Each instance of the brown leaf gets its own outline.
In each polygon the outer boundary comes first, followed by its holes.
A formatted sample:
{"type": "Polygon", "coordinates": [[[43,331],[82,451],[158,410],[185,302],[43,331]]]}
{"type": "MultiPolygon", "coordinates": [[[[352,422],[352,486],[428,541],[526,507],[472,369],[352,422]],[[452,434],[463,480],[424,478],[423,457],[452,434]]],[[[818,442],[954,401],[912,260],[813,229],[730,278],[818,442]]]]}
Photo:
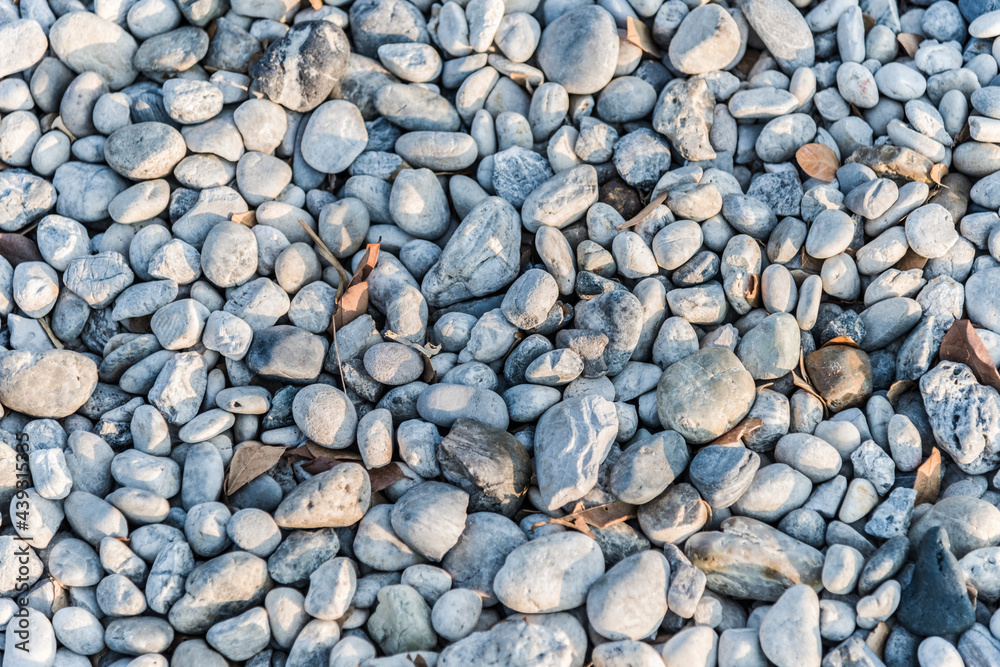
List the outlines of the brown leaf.
{"type": "Polygon", "coordinates": [[[323,8],[323,4],[322,0],[309,0],[309,4],[313,10],[317,11],[323,8]]]}
{"type": "Polygon", "coordinates": [[[621,230],[630,228],[639,224],[649,216],[657,207],[665,202],[668,196],[668,191],[663,191],[649,202],[644,208],[640,210],[638,214],[623,224],[616,226],[616,229],[621,230]]]}
{"type": "Polygon", "coordinates": [[[879,623],[869,634],[865,641],[869,649],[877,655],[880,659],[884,658],[885,649],[888,638],[890,634],[890,628],[884,621],[879,623]]]}
{"type": "Polygon", "coordinates": [[[801,169],[810,177],[827,182],[831,182],[835,179],[837,170],[840,166],[835,153],[830,147],[820,143],[811,143],[802,146],[796,152],[795,157],[801,169]]]}
{"type": "Polygon", "coordinates": [[[597,506],[587,509],[583,509],[582,503],[578,502],[574,512],[561,518],[549,518],[549,522],[575,529],[591,537],[595,537],[589,527],[607,528],[612,525],[623,522],[636,516],[637,506],[619,501],[610,503],[597,506]]]}
{"type": "Polygon", "coordinates": [[[367,245],[365,254],[355,273],[338,302],[333,318],[333,325],[337,328],[341,328],[366,312],[368,307],[368,290],[367,279],[376,266],[380,249],[380,242],[367,245]]]}
{"type": "Polygon", "coordinates": [[[416,655],[412,660],[414,667],[428,667],[426,660],[420,655],[416,655]]]}
{"type": "Polygon", "coordinates": [[[902,259],[901,259],[892,267],[901,271],[905,271],[913,269],[922,269],[928,261],[928,259],[915,253],[912,248],[908,248],[902,259]]]}
{"type": "Polygon", "coordinates": [[[267,472],[277,464],[287,448],[283,446],[270,446],[256,441],[248,441],[237,448],[230,464],[225,486],[226,495],[230,496],[248,483],[267,472]]]}
{"type": "Polygon", "coordinates": [[[863,20],[864,32],[866,36],[870,31],[877,23],[877,20],[872,16],[868,14],[863,14],[862,16],[863,20]]]}
{"type": "Polygon", "coordinates": [[[846,345],[857,349],[859,346],[857,342],[847,336],[839,336],[830,340],[825,343],[820,347],[825,347],[829,345],[846,345]]]}
{"type": "Polygon", "coordinates": [[[256,214],[254,210],[243,213],[235,213],[230,217],[231,221],[244,225],[251,228],[256,225],[256,214]]]}
{"type": "Polygon", "coordinates": [[[310,461],[317,457],[309,450],[308,443],[287,451],[282,455],[290,465],[296,463],[303,461],[310,461]]]}
{"type": "Polygon", "coordinates": [[[764,425],[763,419],[755,417],[750,419],[745,419],[731,430],[710,443],[713,445],[730,445],[737,444],[744,436],[753,432],[764,425]]]}
{"type": "Polygon", "coordinates": [[[941,458],[940,451],[935,447],[928,458],[917,468],[914,488],[917,492],[916,505],[936,502],[940,491],[941,475],[941,458]]]}
{"type": "Polygon", "coordinates": [[[942,186],[942,180],[949,172],[947,166],[942,163],[936,163],[930,170],[929,175],[931,180],[937,185],[942,186]]]}
{"type": "Polygon", "coordinates": [[[3,256],[14,267],[23,262],[34,261],[44,261],[34,241],[22,235],[13,233],[0,233],[0,256],[3,256]]]}
{"type": "Polygon", "coordinates": [[[368,470],[372,493],[383,490],[406,476],[401,467],[396,462],[392,462],[387,465],[368,470]]]}
{"type": "Polygon", "coordinates": [[[914,57],[918,49],[920,44],[923,40],[923,37],[919,35],[911,33],[901,33],[897,35],[897,40],[910,58],[914,57]]]}
{"type": "Polygon", "coordinates": [[[760,291],[760,278],[755,274],[750,274],[750,285],[745,291],[744,296],[748,303],[752,303],[756,302],[760,291]]]}
{"type": "Polygon", "coordinates": [[[969,320],[962,319],[955,322],[948,331],[943,339],[938,353],[941,360],[957,362],[969,366],[980,383],[989,385],[1000,391],[1000,375],[984,345],[969,320]]]}
{"type": "Polygon", "coordinates": [[[893,406],[895,403],[902,394],[906,393],[916,387],[916,382],[908,380],[894,382],[887,391],[887,398],[893,406]]]}
{"type": "Polygon", "coordinates": [[[643,51],[658,59],[662,58],[662,52],[653,39],[652,34],[648,26],[638,19],[634,17],[627,17],[626,36],[626,40],[638,47],[643,51]]]}
{"type": "Polygon", "coordinates": [[[328,263],[336,269],[340,279],[335,297],[339,300],[351,278],[339,260],[333,254],[315,231],[306,223],[300,219],[298,222],[314,242],[318,254],[328,263]]]}

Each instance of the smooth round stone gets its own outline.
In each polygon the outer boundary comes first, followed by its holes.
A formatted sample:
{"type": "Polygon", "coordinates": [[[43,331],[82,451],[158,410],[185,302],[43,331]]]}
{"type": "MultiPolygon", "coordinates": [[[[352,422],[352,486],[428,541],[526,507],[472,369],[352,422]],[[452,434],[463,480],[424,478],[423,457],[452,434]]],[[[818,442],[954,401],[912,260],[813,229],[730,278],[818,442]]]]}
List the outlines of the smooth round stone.
{"type": "Polygon", "coordinates": [[[442,65],[440,56],[434,48],[427,44],[403,43],[391,43],[378,46],[378,57],[382,64],[391,72],[403,80],[418,83],[432,81],[440,74],[442,65]]]}
{"type": "Polygon", "coordinates": [[[250,229],[244,225],[229,221],[223,221],[212,227],[205,240],[201,252],[201,266],[204,276],[218,287],[226,288],[242,284],[252,277],[257,268],[257,260],[258,246],[256,237],[250,229]]]}
{"type": "Polygon", "coordinates": [[[116,131],[108,137],[104,152],[108,164],[118,173],[125,177],[137,180],[160,178],[169,174],[185,155],[186,147],[183,137],[177,130],[163,123],[148,122],[130,125],[116,131]]]}
{"type": "Polygon", "coordinates": [[[707,443],[733,428],[749,412],[755,397],[753,379],[733,353],[726,348],[707,348],[691,355],[670,366],[660,379],[657,390],[657,407],[659,418],[665,427],[677,431],[690,442],[700,444],[707,443]]]}
{"type": "Polygon", "coordinates": [[[613,17],[601,7],[591,6],[571,10],[547,25],[543,32],[536,55],[539,65],[549,80],[561,84],[570,94],[590,94],[598,92],[610,82],[614,74],[619,50],[619,42],[613,17]]]}
{"type": "Polygon", "coordinates": [[[955,228],[951,213],[946,209],[938,204],[929,204],[916,209],[908,215],[905,223],[906,237],[909,246],[917,255],[931,259],[944,256],[959,239],[959,235],[955,228]]]}
{"type": "Polygon", "coordinates": [[[778,442],[774,450],[775,459],[788,465],[802,473],[814,483],[822,482],[832,478],[840,471],[842,460],[840,451],[832,445],[818,437],[804,433],[795,433],[783,436],[778,442]]]}
{"type": "Polygon", "coordinates": [[[598,634],[612,640],[641,639],[656,630],[667,610],[666,591],[671,569],[667,560],[662,554],[649,550],[628,557],[616,564],[592,586],[587,596],[587,613],[589,621],[598,634]],[[634,595],[621,595],[625,591],[635,591],[634,595]]]}
{"type": "Polygon", "coordinates": [[[34,417],[59,419],[75,412],[90,398],[98,382],[97,365],[89,358],[79,353],[66,350],[48,350],[43,352],[13,351],[0,358],[0,401],[7,409],[19,411],[34,417]]]}
{"type": "Polygon", "coordinates": [[[469,134],[454,132],[417,131],[404,133],[395,143],[395,152],[413,167],[430,169],[434,171],[461,171],[471,166],[478,156],[478,148],[474,139],[469,134]]]}
{"type": "Polygon", "coordinates": [[[695,75],[723,69],[735,59],[740,49],[741,43],[740,31],[736,22],[725,9],[716,5],[703,5],[690,12],[685,16],[669,46],[669,58],[674,67],[683,73],[695,75]]]}
{"type": "Polygon", "coordinates": [[[737,501],[749,487],[759,466],[760,456],[744,447],[731,447],[716,445],[711,445],[699,451],[691,461],[688,472],[692,483],[711,507],[718,509],[728,507],[737,501]]]}
{"type": "Polygon", "coordinates": [[[364,150],[368,142],[368,134],[361,113],[355,105],[345,100],[332,100],[319,106],[310,117],[302,136],[302,156],[309,166],[323,173],[333,174],[345,171],[364,150]]]}
{"type": "Polygon", "coordinates": [[[450,218],[448,200],[438,179],[430,169],[405,169],[398,174],[393,184],[389,202],[390,212],[394,221],[403,231],[423,239],[437,239],[446,231],[450,218]]]}
{"type": "Polygon", "coordinates": [[[325,353],[325,347],[322,339],[294,326],[280,325],[256,331],[245,361],[252,371],[263,376],[294,383],[303,383],[310,382],[320,374],[325,353]]]}
{"type": "Polygon", "coordinates": [[[138,70],[148,74],[173,75],[189,70],[202,60],[207,52],[210,42],[206,31],[194,26],[184,26],[172,31],[156,35],[144,41],[137,51],[133,62],[138,70]]]}
{"type": "Polygon", "coordinates": [[[892,99],[903,102],[920,98],[926,90],[927,84],[923,76],[913,68],[896,62],[890,62],[882,67],[875,73],[874,78],[880,93],[892,99]]]}
{"type": "Polygon", "coordinates": [[[108,206],[108,213],[115,222],[126,224],[141,222],[155,217],[167,209],[169,203],[170,189],[167,181],[160,179],[141,182],[121,192],[112,199],[108,206]]]}
{"type": "Polygon", "coordinates": [[[373,345],[365,352],[364,359],[365,367],[370,376],[378,382],[392,386],[403,385],[418,379],[422,375],[424,368],[423,357],[413,348],[397,343],[390,342],[373,345]]]}
{"type": "Polygon", "coordinates": [[[498,599],[507,607],[525,613],[546,613],[571,609],[583,604],[592,585],[605,574],[604,557],[596,542],[578,533],[564,532],[538,538],[513,550],[495,577],[493,587],[498,599]]]}
{"type": "Polygon", "coordinates": [[[803,506],[809,497],[813,487],[808,478],[796,470],[783,463],[775,463],[759,468],[746,491],[732,506],[734,512],[760,521],[775,522],[780,520],[791,512],[803,506]]]}
{"type": "Polygon", "coordinates": [[[341,449],[350,445],[354,437],[357,424],[357,418],[353,403],[341,391],[326,385],[311,385],[304,388],[296,394],[292,404],[292,412],[295,423],[306,437],[323,446],[335,449],[341,449]]]}
{"type": "Polygon", "coordinates": [[[78,73],[88,71],[98,73],[112,90],[118,90],[131,83],[136,78],[136,69],[132,64],[138,48],[135,39],[126,31],[114,22],[85,11],[73,11],[62,16],[49,27],[49,45],[63,63],[78,73]]]}
{"type": "Polygon", "coordinates": [[[775,379],[783,376],[796,367],[800,349],[800,337],[798,325],[794,317],[787,313],[776,313],[769,316],[743,336],[737,348],[736,352],[745,369],[755,379],[775,379]]]}

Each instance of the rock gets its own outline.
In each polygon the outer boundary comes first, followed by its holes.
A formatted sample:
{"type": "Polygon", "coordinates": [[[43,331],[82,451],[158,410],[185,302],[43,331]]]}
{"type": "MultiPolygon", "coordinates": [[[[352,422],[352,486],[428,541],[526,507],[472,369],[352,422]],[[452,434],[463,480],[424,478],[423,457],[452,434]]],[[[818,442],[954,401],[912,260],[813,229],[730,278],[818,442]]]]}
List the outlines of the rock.
{"type": "Polygon", "coordinates": [[[910,583],[903,590],[898,610],[898,620],[909,631],[923,636],[940,633],[959,633],[968,630],[975,622],[974,606],[968,595],[963,572],[951,550],[946,530],[940,526],[928,530],[920,540],[916,563],[910,583]]]}
{"type": "Polygon", "coordinates": [[[570,667],[574,662],[574,650],[569,636],[552,628],[527,620],[513,620],[494,625],[490,630],[475,633],[447,647],[441,652],[437,663],[439,667],[457,667],[470,664],[481,664],[485,667],[530,667],[536,664],[541,655],[555,667],[570,667]]]}
{"type": "Polygon", "coordinates": [[[540,537],[513,550],[508,556],[504,565],[497,573],[493,583],[495,594],[504,605],[522,613],[547,613],[571,609],[583,604],[591,587],[604,573],[604,558],[598,546],[591,538],[576,532],[565,532],[540,537]]]}
{"type": "Polygon", "coordinates": [[[443,477],[469,494],[469,510],[473,512],[498,512],[510,518],[518,511],[526,494],[531,475],[531,461],[522,444],[515,438],[504,431],[469,419],[458,419],[445,438],[437,446],[437,457],[443,477]]]}
{"type": "Polygon", "coordinates": [[[831,410],[837,411],[863,404],[872,393],[872,378],[871,363],[867,354],[861,350],[844,345],[835,344],[826,346],[805,356],[805,366],[813,385],[827,403],[831,410]]]}
{"type": "Polygon", "coordinates": [[[74,413],[90,399],[98,383],[97,366],[92,360],[79,353],[66,350],[49,350],[41,352],[14,351],[0,357],[0,403],[7,408],[40,418],[62,418],[74,413]]]}
{"type": "Polygon", "coordinates": [[[325,100],[347,68],[350,51],[349,42],[341,29],[327,21],[308,21],[292,26],[283,37],[270,44],[262,56],[251,65],[249,74],[260,90],[272,101],[295,111],[306,112],[316,108],[325,100]]]}
{"type": "Polygon", "coordinates": [[[613,17],[601,7],[582,7],[566,12],[545,27],[537,50],[538,62],[547,79],[560,84],[571,94],[589,94],[597,92],[606,86],[615,73],[615,65],[619,52],[619,42],[613,17]]]}
{"type": "Polygon", "coordinates": [[[755,397],[753,379],[732,352],[724,348],[705,348],[671,365],[661,377],[657,389],[657,409],[660,420],[664,427],[674,429],[692,443],[703,444],[715,439],[731,429],[749,412],[755,397]]]}
{"type": "Polygon", "coordinates": [[[995,389],[979,384],[967,366],[954,362],[942,362],[920,378],[920,389],[928,414],[928,418],[936,440],[940,447],[959,464],[972,464],[978,460],[994,459],[1000,446],[996,439],[1000,428],[1000,398],[995,389]]]}
{"type": "Polygon", "coordinates": [[[593,628],[601,635],[612,640],[632,639],[636,640],[647,636],[659,626],[667,609],[666,591],[670,576],[670,565],[662,555],[653,551],[644,551],[621,561],[613,567],[591,587],[587,597],[587,615],[593,628]]]}
{"type": "Polygon", "coordinates": [[[354,524],[364,515],[370,505],[371,488],[368,475],[359,464],[345,463],[310,478],[285,497],[274,513],[274,519],[282,528],[298,528],[302,529],[347,526],[354,524]]]}
{"type": "Polygon", "coordinates": [[[715,98],[704,79],[696,78],[674,82],[663,89],[653,113],[653,128],[668,138],[674,148],[683,159],[695,161],[715,159],[716,153],[709,140],[709,131],[712,127],[715,98]]]}
{"type": "Polygon", "coordinates": [[[53,23],[49,30],[49,45],[61,61],[78,73],[89,71],[97,73],[112,90],[118,90],[130,84],[136,78],[136,70],[133,66],[133,59],[137,51],[136,41],[129,33],[115,23],[88,12],[76,11],[62,16],[53,23]]]}
{"type": "Polygon", "coordinates": [[[374,613],[369,618],[367,626],[370,634],[384,652],[390,655],[409,651],[432,650],[438,641],[431,623],[431,610],[417,591],[409,586],[397,585],[383,587],[378,594],[379,603],[374,613]]]}
{"type": "Polygon", "coordinates": [[[706,573],[709,590],[733,597],[773,601],[778,599],[785,590],[797,584],[805,584],[818,591],[821,587],[822,554],[814,549],[758,521],[749,518],[733,517],[722,522],[722,532],[702,532],[690,537],[685,546],[685,553],[694,565],[706,573]]]}
{"type": "Polygon", "coordinates": [[[760,646],[765,655],[778,667],[809,666],[815,667],[821,664],[822,648],[820,634],[820,604],[815,591],[807,585],[796,585],[788,589],[764,615],[759,630],[760,646]]]}

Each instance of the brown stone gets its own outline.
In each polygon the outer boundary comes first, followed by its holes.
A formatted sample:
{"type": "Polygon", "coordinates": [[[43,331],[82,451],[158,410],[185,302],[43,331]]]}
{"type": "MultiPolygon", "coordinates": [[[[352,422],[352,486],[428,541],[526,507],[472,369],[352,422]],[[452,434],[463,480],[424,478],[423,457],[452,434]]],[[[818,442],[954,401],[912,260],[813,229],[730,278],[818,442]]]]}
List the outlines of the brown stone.
{"type": "Polygon", "coordinates": [[[817,591],[822,590],[821,574],[823,563],[823,553],[759,521],[746,517],[734,516],[721,523],[722,532],[700,532],[690,537],[685,546],[685,552],[692,564],[707,574],[707,588],[716,593],[742,599],[775,601],[791,586],[805,584],[817,591]]]}
{"type": "Polygon", "coordinates": [[[826,402],[831,411],[836,412],[848,408],[862,406],[873,392],[872,369],[869,357],[864,351],[847,345],[829,345],[811,353],[805,357],[805,367],[813,386],[820,394],[826,402]]]}
{"type": "Polygon", "coordinates": [[[637,191],[629,186],[621,179],[615,178],[601,185],[599,189],[599,201],[612,207],[626,220],[631,219],[641,211],[643,206],[637,191]]]}
{"type": "Polygon", "coordinates": [[[890,179],[901,185],[909,181],[917,181],[934,185],[930,175],[930,171],[934,164],[930,159],[910,149],[887,145],[859,148],[847,159],[845,163],[858,163],[870,167],[878,176],[890,179]]]}

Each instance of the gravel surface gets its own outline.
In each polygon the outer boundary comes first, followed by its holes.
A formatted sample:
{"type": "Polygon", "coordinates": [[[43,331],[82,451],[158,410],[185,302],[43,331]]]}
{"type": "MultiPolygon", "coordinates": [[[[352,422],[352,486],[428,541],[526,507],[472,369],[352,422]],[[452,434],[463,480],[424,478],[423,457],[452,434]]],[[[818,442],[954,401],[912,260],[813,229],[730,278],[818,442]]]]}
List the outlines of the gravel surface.
{"type": "Polygon", "coordinates": [[[716,0],[460,0],[437,4],[427,0],[0,0],[0,508],[0,627],[4,667],[997,667],[1000,655],[1000,0],[716,0]]]}

